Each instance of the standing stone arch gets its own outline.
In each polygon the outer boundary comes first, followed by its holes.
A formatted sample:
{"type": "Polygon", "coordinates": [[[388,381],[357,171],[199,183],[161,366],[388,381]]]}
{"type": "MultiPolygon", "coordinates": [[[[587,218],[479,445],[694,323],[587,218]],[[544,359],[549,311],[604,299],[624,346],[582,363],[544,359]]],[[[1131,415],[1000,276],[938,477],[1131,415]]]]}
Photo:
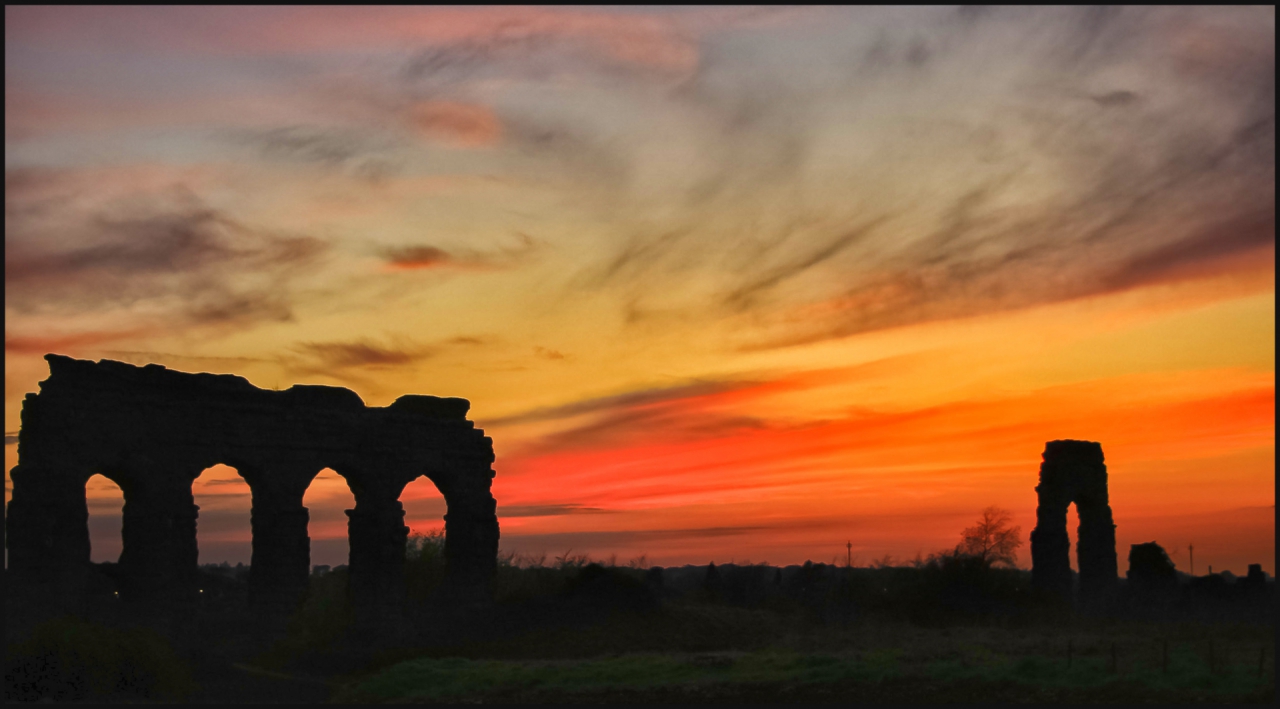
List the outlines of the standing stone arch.
{"type": "Polygon", "coordinates": [[[1078,517],[1077,554],[1081,600],[1091,602],[1105,598],[1117,586],[1118,572],[1114,522],[1109,500],[1106,468],[1100,443],[1074,440],[1057,440],[1046,443],[1038,487],[1037,525],[1030,535],[1033,565],[1032,580],[1034,586],[1064,597],[1070,597],[1072,592],[1067,516],[1069,505],[1075,503],[1078,517]]]}
{"type": "Polygon", "coordinates": [[[79,610],[90,562],[85,483],[99,471],[120,486],[125,495],[121,595],[124,602],[175,616],[195,602],[197,591],[196,507],[191,484],[202,471],[219,462],[236,468],[251,489],[253,546],[249,594],[254,607],[272,614],[289,610],[305,592],[310,566],[309,513],[302,503],[308,485],[326,467],[345,477],[357,500],[349,514],[351,592],[358,613],[370,617],[395,616],[403,599],[404,513],[398,497],[409,480],[428,474],[446,498],[446,582],[460,602],[487,599],[491,593],[499,533],[492,484],[493,442],[466,419],[467,400],[408,395],[385,407],[367,407],[353,391],[335,387],[298,385],[283,391],[265,391],[234,375],[188,374],[153,365],[138,367],[108,360],[93,362],[49,354],[50,377],[24,400],[12,495],[6,518],[10,587],[18,598],[56,611],[79,610]]]}

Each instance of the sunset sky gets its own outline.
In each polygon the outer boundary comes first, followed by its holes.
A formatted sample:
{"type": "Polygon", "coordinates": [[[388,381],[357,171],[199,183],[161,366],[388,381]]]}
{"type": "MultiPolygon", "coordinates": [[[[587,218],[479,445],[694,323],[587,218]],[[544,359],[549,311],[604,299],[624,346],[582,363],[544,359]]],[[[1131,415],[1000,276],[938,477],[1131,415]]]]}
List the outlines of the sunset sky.
{"type": "MultiPolygon", "coordinates": [[[[1034,526],[1038,467],[1046,440],[1099,440],[1107,459],[1122,574],[1130,544],[1157,540],[1184,571],[1193,542],[1197,571],[1275,567],[1275,8],[1248,8],[190,8],[5,8],[5,470],[14,467],[22,397],[48,375],[45,352],[240,375],[266,389],[305,383],[350,387],[374,407],[411,392],[470,399],[470,417],[494,439],[502,549],[526,554],[646,557],[649,564],[844,561],[848,541],[857,564],[950,548],[988,504],[1009,508],[1026,536],[1034,526]]],[[[201,562],[249,562],[249,492],[234,470],[217,465],[196,480],[201,562]]],[[[346,483],[326,470],[308,492],[313,563],[345,564],[346,483]]],[[[120,554],[120,490],[98,475],[88,482],[94,561],[120,554]]],[[[424,478],[403,495],[413,530],[441,528],[444,500],[424,478]]]]}

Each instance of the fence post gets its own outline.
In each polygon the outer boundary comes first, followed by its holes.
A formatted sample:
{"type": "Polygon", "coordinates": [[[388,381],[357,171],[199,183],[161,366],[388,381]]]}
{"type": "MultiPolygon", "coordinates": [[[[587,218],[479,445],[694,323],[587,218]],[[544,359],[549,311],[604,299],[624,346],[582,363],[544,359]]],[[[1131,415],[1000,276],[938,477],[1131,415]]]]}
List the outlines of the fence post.
{"type": "Polygon", "coordinates": [[[1117,650],[1116,643],[1114,640],[1111,645],[1111,671],[1113,674],[1117,672],[1117,650]]]}
{"type": "Polygon", "coordinates": [[[1258,668],[1258,677],[1262,679],[1264,671],[1265,655],[1265,647],[1260,650],[1258,668]]]}
{"type": "Polygon", "coordinates": [[[1067,668],[1070,669],[1072,665],[1072,653],[1073,649],[1072,642],[1069,638],[1067,650],[1067,668]]]}
{"type": "Polygon", "coordinates": [[[1168,668],[1168,642],[1167,638],[1163,640],[1162,659],[1162,673],[1167,674],[1168,668]]]}

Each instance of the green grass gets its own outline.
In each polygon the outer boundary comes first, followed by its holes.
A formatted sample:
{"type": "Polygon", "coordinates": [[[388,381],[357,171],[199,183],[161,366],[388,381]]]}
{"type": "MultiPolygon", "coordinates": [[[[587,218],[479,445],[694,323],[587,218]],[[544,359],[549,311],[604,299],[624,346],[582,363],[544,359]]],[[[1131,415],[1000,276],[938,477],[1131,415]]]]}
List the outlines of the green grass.
{"type": "Polygon", "coordinates": [[[1274,696],[1274,675],[1269,663],[1259,678],[1256,664],[1238,652],[1237,661],[1210,668],[1206,656],[1191,642],[1171,645],[1167,672],[1161,665],[1159,647],[1130,644],[1117,653],[1116,671],[1112,671],[1108,641],[1082,642],[1068,669],[1065,653],[1035,654],[1024,650],[1029,639],[1001,633],[964,633],[952,643],[937,631],[902,638],[900,643],[835,652],[807,652],[784,649],[691,653],[643,653],[581,659],[510,659],[422,658],[402,662],[348,684],[334,699],[344,702],[603,701],[690,700],[800,701],[874,696],[879,701],[952,701],[988,699],[1010,701],[1156,701],[1267,702],[1274,696]]]}
{"type": "Polygon", "coordinates": [[[894,659],[886,656],[856,662],[840,657],[760,652],[756,653],[641,654],[586,660],[470,660],[461,658],[419,659],[398,664],[345,690],[335,698],[339,701],[366,702],[408,701],[452,701],[519,697],[534,689],[542,694],[567,696],[590,691],[635,690],[663,687],[715,684],[824,683],[849,679],[873,681],[896,671],[894,659]]]}

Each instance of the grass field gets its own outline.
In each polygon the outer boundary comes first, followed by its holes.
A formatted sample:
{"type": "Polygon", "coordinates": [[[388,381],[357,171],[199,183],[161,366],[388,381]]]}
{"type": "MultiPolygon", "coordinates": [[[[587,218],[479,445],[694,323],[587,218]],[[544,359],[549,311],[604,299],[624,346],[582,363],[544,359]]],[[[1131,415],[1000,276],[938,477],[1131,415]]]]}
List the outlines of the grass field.
{"type": "Polygon", "coordinates": [[[503,642],[457,649],[467,656],[419,657],[348,679],[335,690],[335,700],[354,702],[404,702],[821,701],[952,702],[981,701],[1127,703],[1161,702],[1270,703],[1274,698],[1274,638],[1266,628],[1169,624],[1063,628],[1007,628],[985,627],[921,628],[899,623],[865,622],[838,627],[795,628],[745,650],[603,653],[598,636],[624,632],[633,620],[618,618],[578,633],[537,634],[503,642]],[[543,658],[568,654],[573,647],[582,657],[543,658]]]}
{"type": "Polygon", "coordinates": [[[1274,585],[1185,584],[1154,595],[1123,585],[1110,607],[1087,609],[1034,592],[1026,572],[950,561],[913,567],[843,568],[813,564],[791,567],[744,566],[655,568],[603,566],[566,558],[552,566],[500,564],[493,602],[458,610],[435,593],[444,574],[440,545],[418,543],[409,559],[405,612],[391,623],[358,624],[348,599],[345,569],[314,575],[308,597],[286,624],[265,625],[243,607],[244,578],[205,574],[210,596],[182,631],[165,638],[108,613],[97,619],[58,619],[16,633],[20,610],[6,606],[6,699],[35,701],[354,702],[371,703],[798,702],[1275,703],[1274,585]]]}
{"type": "Polygon", "coordinates": [[[1273,673],[1258,678],[1256,668],[1238,664],[1215,672],[1189,647],[1173,649],[1167,673],[1157,663],[1137,664],[1111,671],[1108,657],[1076,657],[1069,669],[1063,657],[1010,654],[976,646],[948,657],[931,657],[925,653],[890,649],[860,653],[800,653],[776,651],[675,654],[637,654],[581,660],[473,660],[462,658],[423,658],[403,662],[340,689],[334,699],[351,702],[566,702],[714,700],[733,701],[797,701],[873,697],[879,701],[1000,701],[1181,702],[1194,701],[1267,703],[1274,698],[1273,673]]]}

